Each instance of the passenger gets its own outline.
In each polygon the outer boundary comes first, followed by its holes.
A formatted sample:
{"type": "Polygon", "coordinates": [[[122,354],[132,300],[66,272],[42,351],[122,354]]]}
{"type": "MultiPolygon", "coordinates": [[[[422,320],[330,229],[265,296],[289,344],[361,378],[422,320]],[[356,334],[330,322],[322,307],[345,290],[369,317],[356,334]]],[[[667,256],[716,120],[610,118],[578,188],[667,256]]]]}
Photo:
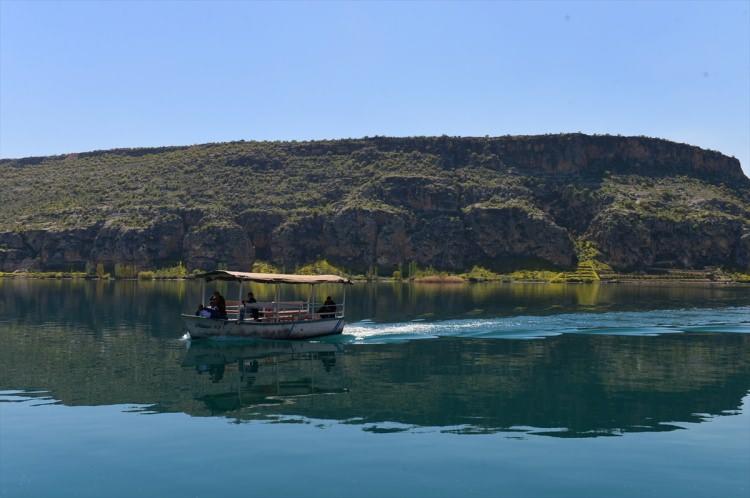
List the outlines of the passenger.
{"type": "Polygon", "coordinates": [[[218,318],[218,311],[217,300],[216,298],[213,294],[209,299],[209,305],[205,308],[209,313],[209,318],[218,318]]]}
{"type": "Polygon", "coordinates": [[[318,311],[320,315],[321,319],[329,319],[335,317],[336,308],[336,304],[329,295],[326,300],[318,311]]]}
{"type": "Polygon", "coordinates": [[[200,304],[195,313],[195,315],[204,318],[210,318],[212,315],[211,309],[200,304]]]}
{"type": "Polygon", "coordinates": [[[210,307],[216,312],[212,314],[212,318],[225,319],[227,318],[226,306],[226,302],[223,296],[216,290],[210,298],[210,307]]]}
{"type": "Polygon", "coordinates": [[[203,306],[200,316],[208,318],[219,318],[218,314],[217,302],[216,298],[212,295],[209,299],[209,306],[203,306]]]}
{"type": "Polygon", "coordinates": [[[254,294],[251,292],[249,292],[246,300],[243,300],[242,303],[246,312],[249,311],[253,319],[257,321],[260,317],[259,310],[256,304],[257,300],[254,298],[254,294]]]}

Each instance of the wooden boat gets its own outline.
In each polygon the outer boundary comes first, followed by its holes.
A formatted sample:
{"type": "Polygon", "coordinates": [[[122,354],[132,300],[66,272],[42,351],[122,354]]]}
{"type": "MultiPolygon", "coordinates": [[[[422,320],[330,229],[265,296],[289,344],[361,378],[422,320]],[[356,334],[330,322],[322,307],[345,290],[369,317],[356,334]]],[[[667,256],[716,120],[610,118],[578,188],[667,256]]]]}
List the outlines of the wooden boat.
{"type": "Polygon", "coordinates": [[[293,339],[307,339],[324,336],[339,334],[343,331],[345,312],[345,288],[352,283],[349,279],[336,275],[304,275],[255,273],[218,270],[198,275],[194,277],[203,280],[202,298],[205,303],[205,283],[213,281],[230,281],[239,283],[239,300],[235,302],[227,302],[227,316],[223,318],[208,318],[192,315],[181,315],[191,339],[197,339],[213,337],[238,338],[293,339]],[[275,297],[273,301],[242,305],[243,285],[246,282],[275,285],[275,297]],[[344,290],[342,303],[325,307],[322,312],[320,308],[322,303],[315,303],[315,286],[320,284],[341,284],[344,290]],[[280,284],[310,285],[310,293],[307,301],[291,301],[281,302],[280,297],[280,284]]]}

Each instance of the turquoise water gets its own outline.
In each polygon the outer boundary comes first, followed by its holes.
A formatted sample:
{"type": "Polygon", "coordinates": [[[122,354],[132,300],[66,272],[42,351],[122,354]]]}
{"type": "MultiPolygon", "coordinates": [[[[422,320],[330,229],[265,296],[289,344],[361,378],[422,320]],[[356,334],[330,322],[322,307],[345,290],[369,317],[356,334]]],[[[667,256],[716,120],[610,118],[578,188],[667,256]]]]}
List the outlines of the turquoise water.
{"type": "Polygon", "coordinates": [[[602,285],[357,285],[346,295],[350,322],[342,336],[314,342],[214,341],[192,344],[184,339],[178,314],[195,308],[199,290],[194,283],[0,281],[0,497],[199,496],[374,496],[565,496],[748,497],[750,491],[750,287],[602,285]]]}

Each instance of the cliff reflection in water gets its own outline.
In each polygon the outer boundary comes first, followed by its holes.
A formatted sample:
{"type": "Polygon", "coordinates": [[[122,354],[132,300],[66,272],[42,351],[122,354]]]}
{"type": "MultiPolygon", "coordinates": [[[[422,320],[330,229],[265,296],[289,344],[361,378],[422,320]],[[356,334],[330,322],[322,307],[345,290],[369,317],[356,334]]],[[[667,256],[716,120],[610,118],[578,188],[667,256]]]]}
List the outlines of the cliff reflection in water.
{"type": "Polygon", "coordinates": [[[663,431],[678,428],[680,422],[698,422],[740,409],[741,399],[750,389],[750,336],[736,334],[684,334],[657,338],[569,335],[538,341],[509,341],[446,339],[374,346],[343,346],[332,344],[311,344],[309,352],[281,342],[276,353],[270,345],[224,348],[192,346],[184,361],[184,368],[222,369],[222,379],[192,383],[193,399],[203,401],[212,414],[222,413],[237,420],[289,416],[364,424],[366,430],[375,430],[385,422],[399,424],[404,431],[412,427],[439,427],[450,431],[470,433],[525,428],[531,433],[577,437],[618,434],[633,431],[663,431]]]}
{"type": "Polygon", "coordinates": [[[0,389],[44,389],[65,405],[137,404],[143,412],[182,412],[195,416],[221,416],[237,421],[257,420],[360,424],[368,432],[408,430],[424,427],[458,433],[481,433],[514,430],[557,436],[583,437],[643,431],[674,430],[682,422],[698,422],[740,410],[741,399],[750,389],[750,334],[715,333],[669,334],[655,337],[567,334],[542,340],[491,340],[448,338],[384,344],[257,342],[234,346],[212,343],[186,345],[129,331],[111,332],[102,337],[83,335],[68,338],[58,330],[24,330],[14,325],[2,329],[0,389]]]}

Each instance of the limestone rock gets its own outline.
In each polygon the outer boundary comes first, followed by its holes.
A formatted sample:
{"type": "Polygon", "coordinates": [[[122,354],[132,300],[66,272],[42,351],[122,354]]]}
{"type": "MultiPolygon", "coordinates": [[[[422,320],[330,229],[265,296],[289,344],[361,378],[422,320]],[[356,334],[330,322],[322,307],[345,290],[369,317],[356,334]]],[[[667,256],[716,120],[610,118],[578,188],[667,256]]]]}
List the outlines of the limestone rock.
{"type": "Polygon", "coordinates": [[[176,264],[182,260],[182,246],[185,235],[183,218],[174,214],[163,215],[157,215],[144,226],[129,226],[128,220],[114,218],[107,221],[99,230],[94,241],[89,258],[92,263],[103,263],[107,267],[113,266],[118,263],[133,265],[137,268],[150,268],[170,266],[176,264]]]}
{"type": "Polygon", "coordinates": [[[469,240],[473,241],[482,251],[482,260],[491,267],[502,269],[512,268],[520,263],[567,268],[573,266],[576,261],[574,245],[566,230],[557,225],[543,213],[517,205],[472,205],[467,209],[466,218],[469,240]]]}
{"type": "Polygon", "coordinates": [[[254,259],[254,249],[246,232],[237,224],[230,221],[205,219],[190,229],[184,238],[183,247],[184,260],[189,268],[198,268],[206,270],[215,269],[219,267],[248,271],[254,259]]]}
{"type": "Polygon", "coordinates": [[[744,225],[738,219],[722,217],[711,217],[700,219],[674,219],[640,215],[619,211],[604,212],[593,221],[589,233],[590,238],[597,244],[603,255],[603,259],[617,269],[625,271],[644,270],[651,268],[700,268],[723,265],[742,269],[747,268],[747,235],[742,235],[750,230],[750,224],[744,225]]]}
{"type": "Polygon", "coordinates": [[[622,270],[719,267],[747,271],[750,266],[750,183],[736,159],[694,146],[645,137],[591,136],[576,134],[504,137],[389,137],[303,142],[238,142],[152,149],[124,149],[60,156],[0,161],[5,188],[0,190],[0,270],[81,270],[101,262],[109,272],[116,263],[139,269],[167,267],[182,261],[191,269],[248,268],[257,257],[290,271],[321,258],[356,274],[376,270],[383,275],[410,264],[461,273],[478,264],[501,272],[524,268],[573,268],[577,262],[574,240],[585,239],[598,247],[602,261],[622,270]]]}

